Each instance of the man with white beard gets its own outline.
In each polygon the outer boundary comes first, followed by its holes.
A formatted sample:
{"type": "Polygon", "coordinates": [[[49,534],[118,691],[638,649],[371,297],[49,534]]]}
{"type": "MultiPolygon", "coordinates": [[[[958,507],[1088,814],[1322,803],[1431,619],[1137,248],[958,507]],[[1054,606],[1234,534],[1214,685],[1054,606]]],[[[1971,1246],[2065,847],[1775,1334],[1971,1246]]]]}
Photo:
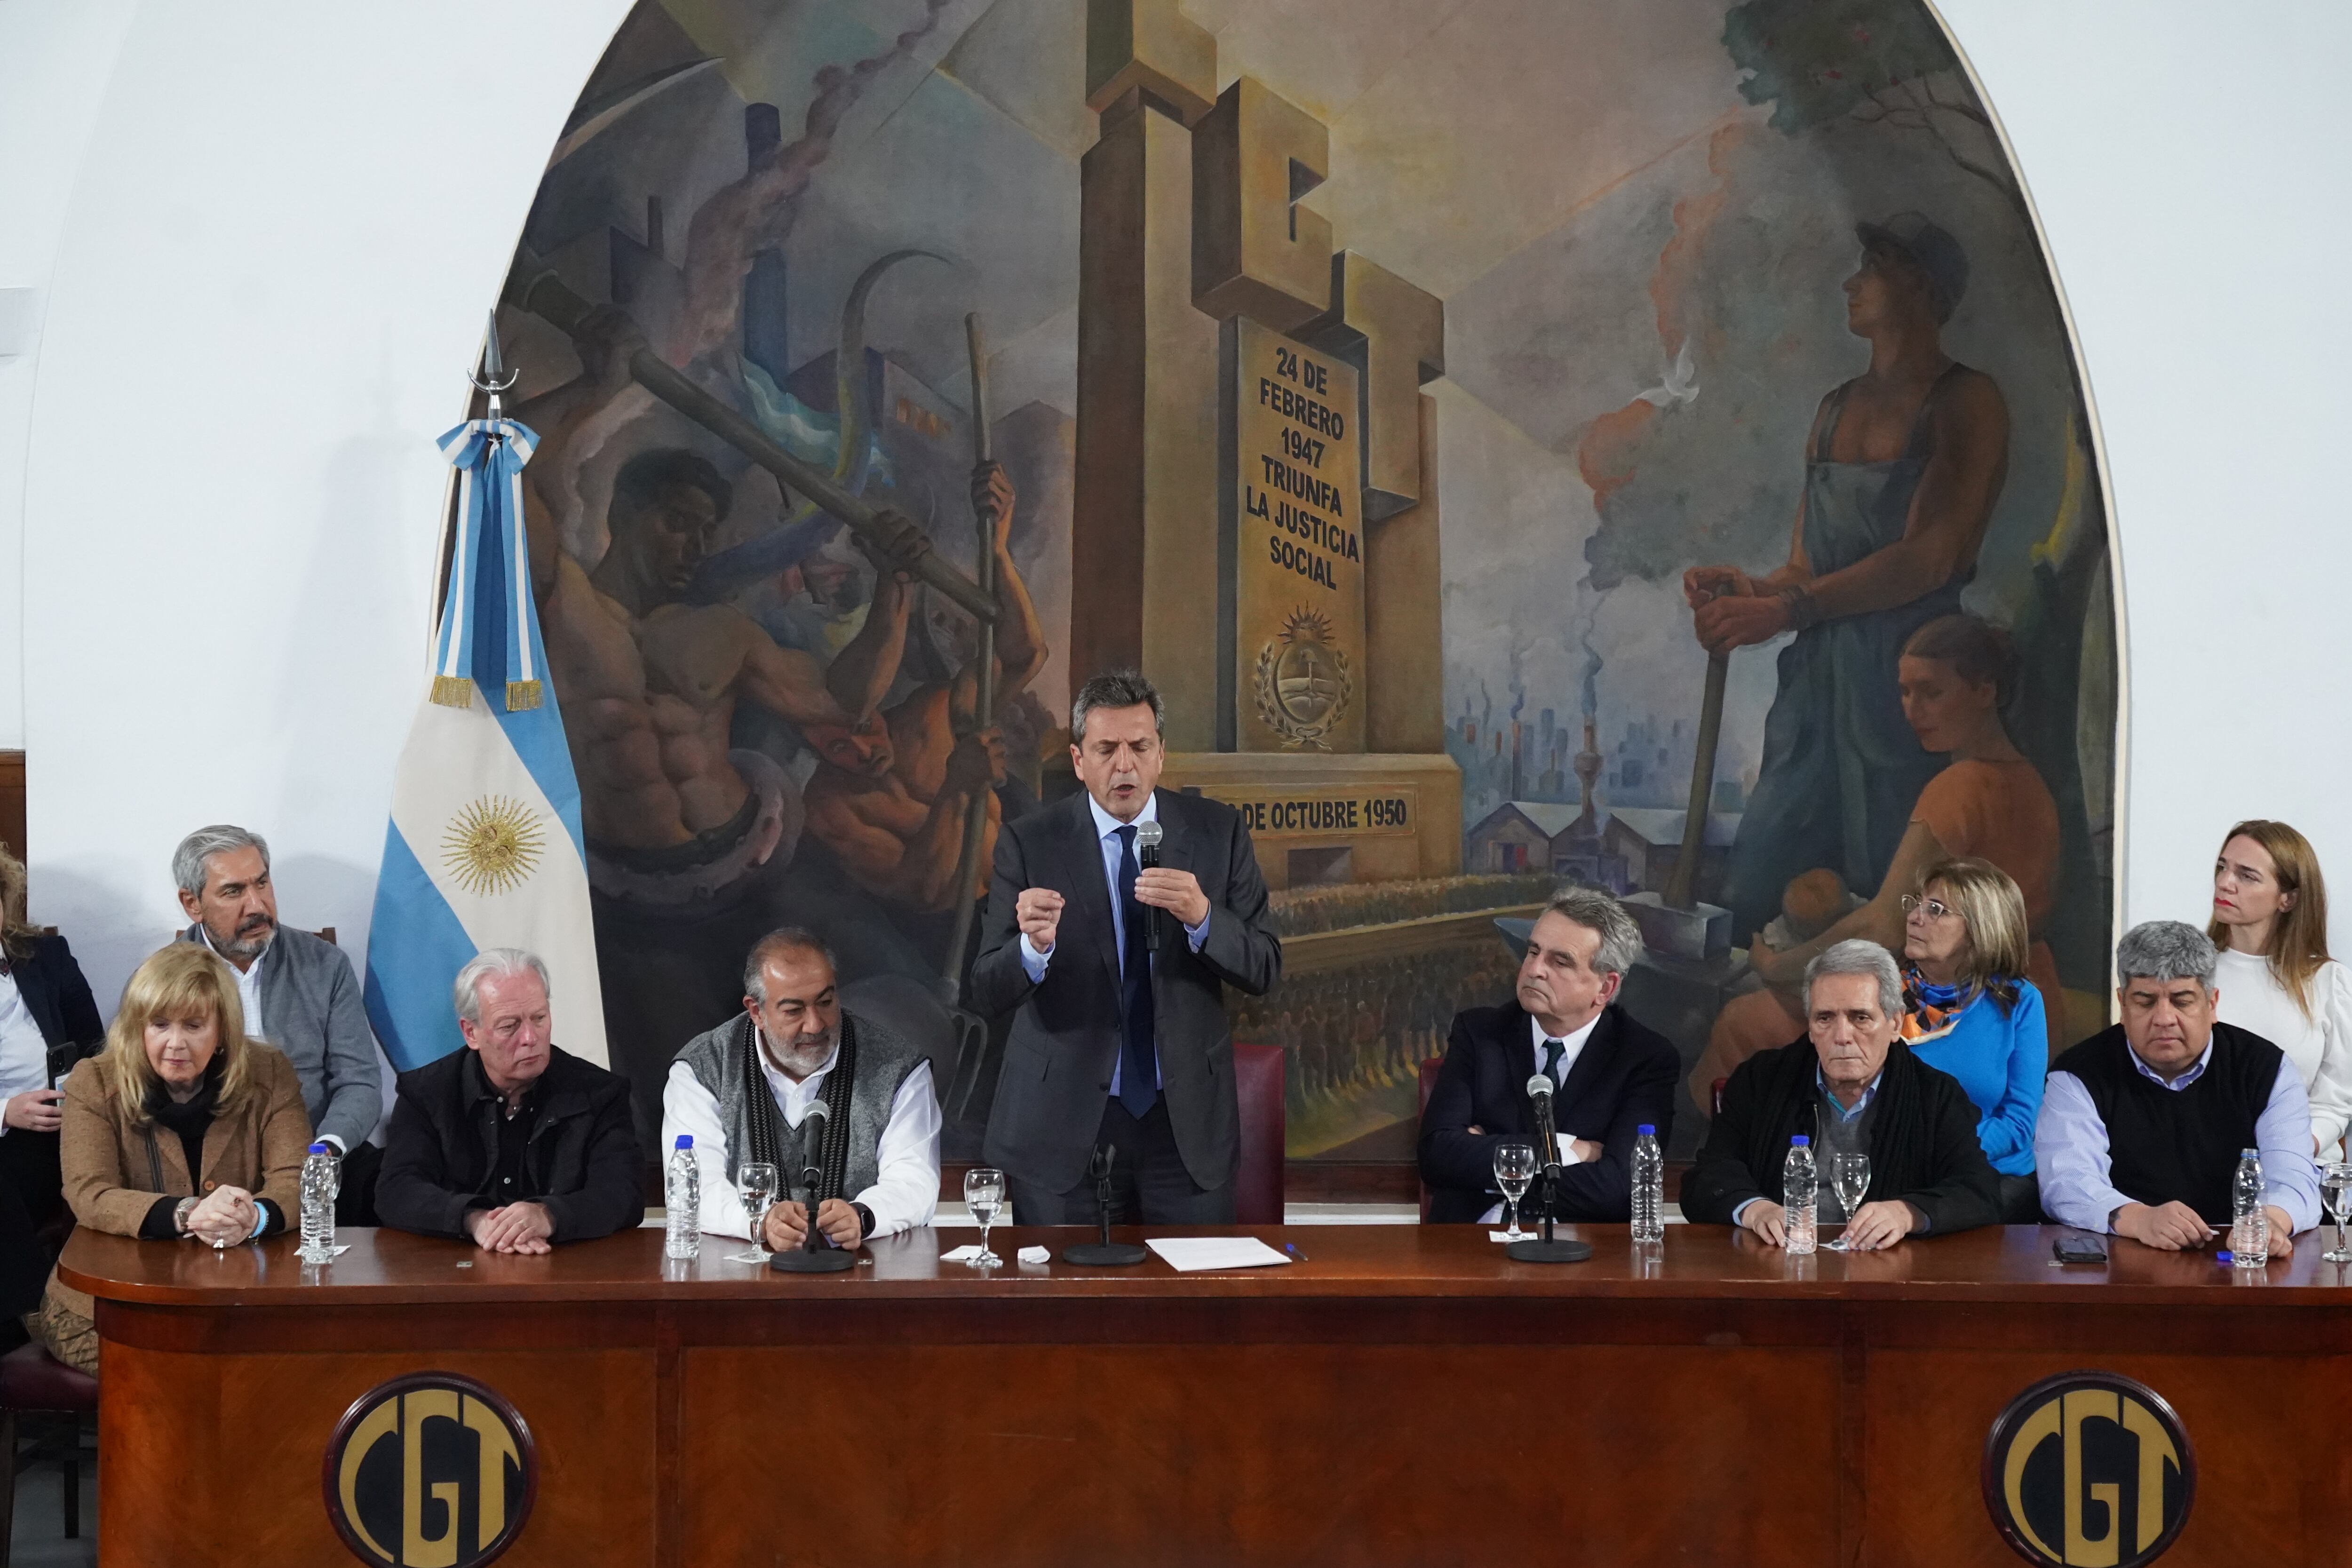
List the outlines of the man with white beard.
{"type": "MultiPolygon", "coordinates": [[[[689,1135],[700,1171],[699,1228],[711,1234],[748,1238],[753,1234],[737,1181],[746,1162],[774,1165],[785,1195],[806,1195],[813,1189],[803,1172],[814,1166],[817,1226],[831,1245],[853,1249],[866,1240],[931,1223],[940,1182],[941,1119],[929,1060],[918,1047],[881,1024],[841,1008],[834,954],[821,940],[799,928],[783,928],[761,939],[745,962],[743,1012],[688,1042],[673,1061],[664,1090],[661,1147],[666,1154],[689,1135]],[[811,1121],[812,1108],[821,1100],[827,1113],[811,1121]]],[[[799,1203],[779,1203],[766,1212],[761,1240],[772,1250],[803,1246],[806,1224],[799,1203]]]]}

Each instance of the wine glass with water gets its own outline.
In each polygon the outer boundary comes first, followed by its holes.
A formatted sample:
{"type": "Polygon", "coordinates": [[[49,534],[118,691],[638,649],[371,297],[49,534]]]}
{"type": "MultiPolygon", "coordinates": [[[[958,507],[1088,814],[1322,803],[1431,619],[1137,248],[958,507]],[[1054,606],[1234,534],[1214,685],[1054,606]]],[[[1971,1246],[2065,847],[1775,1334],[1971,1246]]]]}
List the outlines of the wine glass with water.
{"type": "MultiPolygon", "coordinates": [[[[1841,1153],[1832,1158],[1831,1173],[1832,1184],[1844,1212],[1846,1230],[1850,1232],[1855,1213],[1866,1197],[1872,1177],[1869,1158],[1862,1153],[1841,1153]]],[[[1831,1250],[1853,1250],[1843,1233],[1828,1246],[1831,1250]]]]}
{"type": "Polygon", "coordinates": [[[1498,1187],[1506,1198],[1508,1221],[1507,1241],[1525,1239],[1518,1224],[1517,1208],[1538,1171],[1535,1149],[1530,1142],[1506,1140],[1496,1147],[1493,1159],[1493,1169],[1498,1187]]]}
{"type": "Polygon", "coordinates": [[[772,1255],[765,1249],[763,1230],[765,1215],[780,1186],[779,1170],[774,1164],[762,1162],[749,1162],[740,1167],[736,1183],[750,1223],[751,1246],[748,1251],[728,1256],[729,1261],[760,1264],[768,1263],[772,1255]]]}
{"type": "Polygon", "coordinates": [[[1001,1266],[1002,1262],[989,1248],[989,1230],[1004,1200],[1006,1181],[1003,1171],[987,1167],[977,1167],[967,1173],[964,1182],[964,1197],[969,1209],[982,1228],[981,1251],[971,1266],[984,1268],[1001,1266]]]}
{"type": "Polygon", "coordinates": [[[2352,1261],[2352,1247],[2347,1244],[2347,1221],[2352,1215],[2352,1163],[2339,1163],[2326,1165],[2323,1173],[2322,1194],[2326,1211],[2336,1227],[2336,1247],[2322,1253],[2324,1260],[2339,1263],[2352,1261]]]}

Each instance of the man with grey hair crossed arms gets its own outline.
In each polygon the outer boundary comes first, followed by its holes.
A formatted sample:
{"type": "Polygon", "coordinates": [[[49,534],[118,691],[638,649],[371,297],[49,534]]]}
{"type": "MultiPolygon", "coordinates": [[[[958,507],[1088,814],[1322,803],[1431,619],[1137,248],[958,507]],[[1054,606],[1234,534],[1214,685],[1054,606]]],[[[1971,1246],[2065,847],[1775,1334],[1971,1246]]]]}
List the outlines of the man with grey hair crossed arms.
{"type": "Polygon", "coordinates": [[[2067,1050],[2053,1064],[2036,1128],[2035,1152],[2044,1211],[2053,1219],[2078,1228],[2126,1237],[2163,1251],[2203,1247],[2232,1225],[2234,1180],[2242,1150],[2259,1150],[2264,1179],[2270,1256],[2290,1253],[2293,1235],[2319,1223],[2318,1182],[2313,1163],[2310,1108],[2301,1075],[2277,1047],[2245,1030],[2217,1021],[2216,950],[2203,932],[2179,921],[2150,921],[2128,931],[2116,950],[2121,1022],[2067,1050]]]}
{"type": "Polygon", "coordinates": [[[1532,926],[1510,1005],[1466,1009],[1454,1018],[1444,1060],[1422,1121],[1418,1155],[1434,1223],[1490,1222],[1503,1213],[1493,1166],[1497,1143],[1535,1138],[1536,1120],[1527,1087],[1538,1072],[1551,1079],[1561,1163],[1555,1216],[1563,1220],[1622,1223],[1630,1216],[1633,1156],[1640,1129],[1653,1126],[1662,1149],[1669,1137],[1679,1059],[1673,1045],[1613,1005],[1625,975],[1643,949],[1639,929],[1613,897],[1574,887],[1559,892],[1532,926]]]}
{"type": "Polygon", "coordinates": [[[1918,1060],[1898,1037],[1904,1016],[1899,972],[1887,950],[1865,940],[1848,940],[1823,950],[1804,972],[1808,1039],[1750,1058],[1731,1075],[1705,1145],[1682,1184],[1681,1203],[1689,1222],[1738,1225],[1771,1247],[1784,1243],[1783,1168],[1793,1137],[1806,1135],[1814,1148],[1820,1179],[1818,1219],[1824,1228],[1843,1222],[1846,1246],[1862,1251],[1891,1246],[1909,1236],[1948,1234],[1998,1222],[1998,1181],[1977,1136],[1978,1113],[1957,1079],[1918,1060]],[[1847,1216],[1830,1177],[1840,1153],[1866,1154],[1871,1171],[1864,1201],[1847,1216]]]}
{"type": "Polygon", "coordinates": [[[553,1046],[548,972],[540,958],[518,948],[484,949],[458,971],[452,996],[466,1047],[401,1076],[376,1200],[384,1225],[424,1234],[470,1239],[485,1250],[540,1255],[566,1241],[599,1237],[640,1223],[643,1166],[633,1126],[629,1085],[617,1075],[553,1046]]]}

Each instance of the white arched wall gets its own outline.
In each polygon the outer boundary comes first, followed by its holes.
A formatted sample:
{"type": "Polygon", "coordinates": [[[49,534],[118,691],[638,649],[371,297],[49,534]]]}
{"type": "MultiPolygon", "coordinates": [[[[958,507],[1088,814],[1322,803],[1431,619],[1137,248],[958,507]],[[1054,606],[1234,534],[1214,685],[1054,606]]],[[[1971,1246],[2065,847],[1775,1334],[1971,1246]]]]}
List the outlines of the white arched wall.
{"type": "MultiPolygon", "coordinates": [[[[0,362],[0,561],[23,528],[21,590],[0,594],[0,746],[17,711],[29,756],[36,914],[68,929],[103,998],[173,922],[168,850],[192,825],[239,819],[272,837],[286,918],[363,942],[394,759],[414,705],[443,467],[429,442],[461,414],[461,382],[550,144],[628,0],[405,0],[399,5],[13,0],[1,8],[0,199],[18,234],[0,243],[0,288],[34,287],[41,310],[31,351],[0,362]]],[[[2334,455],[2351,408],[2336,369],[2347,350],[2336,279],[2347,254],[2335,63],[2352,54],[2352,9],[2251,0],[2221,15],[2199,0],[1947,0],[1942,8],[2011,134],[2078,324],[2107,452],[2126,580],[2132,739],[2124,855],[2126,918],[2199,914],[2214,837],[2237,815],[2295,820],[2352,888],[2352,810],[2336,789],[2352,752],[2334,711],[2352,638],[2331,586],[2352,577],[2334,455]]]]}

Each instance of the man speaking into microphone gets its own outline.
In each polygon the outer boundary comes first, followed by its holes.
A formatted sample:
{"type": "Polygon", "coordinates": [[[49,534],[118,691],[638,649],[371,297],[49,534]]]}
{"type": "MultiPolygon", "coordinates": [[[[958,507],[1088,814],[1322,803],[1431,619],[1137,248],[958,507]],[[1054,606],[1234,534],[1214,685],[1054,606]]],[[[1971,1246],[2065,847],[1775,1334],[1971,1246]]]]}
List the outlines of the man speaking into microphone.
{"type": "Polygon", "coordinates": [[[1247,830],[1234,808],[1204,797],[1155,789],[1163,764],[1161,698],[1143,676],[1124,670],[1088,679],[1072,704],[1072,756],[1083,791],[1008,825],[998,837],[984,935],[971,972],[974,1005],[991,1015],[1016,1009],[987,1129],[984,1156],[1006,1173],[1015,1222],[1030,1226],[1093,1223],[1097,1199],[1087,1172],[1096,1148],[1113,1148],[1115,1223],[1230,1224],[1239,1150],[1237,1095],[1223,986],[1261,995],[1280,977],[1280,946],[1266,919],[1266,892],[1247,830]]]}

